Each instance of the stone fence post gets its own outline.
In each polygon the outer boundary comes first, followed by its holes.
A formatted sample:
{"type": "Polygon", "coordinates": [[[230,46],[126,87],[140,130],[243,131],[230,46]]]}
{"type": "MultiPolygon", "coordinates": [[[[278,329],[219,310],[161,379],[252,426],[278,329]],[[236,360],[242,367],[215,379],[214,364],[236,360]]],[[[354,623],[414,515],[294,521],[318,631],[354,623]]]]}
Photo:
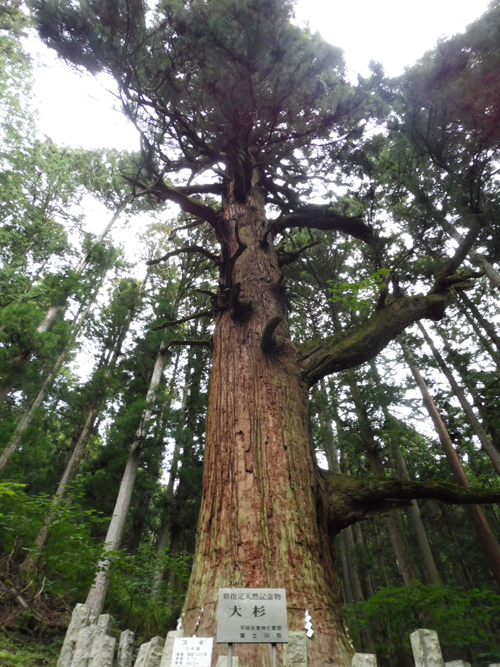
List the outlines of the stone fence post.
{"type": "Polygon", "coordinates": [[[368,654],[356,653],[353,658],[352,663],[352,667],[377,667],[377,660],[375,654],[368,654]]]}

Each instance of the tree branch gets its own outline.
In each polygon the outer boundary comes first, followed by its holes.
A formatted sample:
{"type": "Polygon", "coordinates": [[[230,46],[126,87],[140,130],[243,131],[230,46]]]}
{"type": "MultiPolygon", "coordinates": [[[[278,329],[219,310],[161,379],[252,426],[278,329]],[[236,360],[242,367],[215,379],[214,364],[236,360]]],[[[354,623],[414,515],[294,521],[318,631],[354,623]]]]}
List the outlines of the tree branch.
{"type": "Polygon", "coordinates": [[[434,480],[425,482],[405,481],[380,477],[361,479],[346,475],[338,474],[321,470],[321,484],[326,495],[329,515],[329,522],[332,528],[336,532],[369,516],[386,512],[396,507],[410,503],[413,499],[431,499],[452,504],[477,504],[500,503],[500,488],[485,489],[477,487],[464,488],[456,485],[434,480]]]}
{"type": "Polygon", "coordinates": [[[431,293],[425,296],[400,296],[383,308],[377,311],[363,323],[344,332],[326,338],[309,341],[298,347],[298,355],[302,377],[311,386],[325,376],[357,366],[373,358],[409,325],[421,319],[439,320],[443,317],[445,309],[456,297],[456,288],[450,287],[440,293],[431,293]]]}
{"type": "Polygon", "coordinates": [[[191,198],[180,189],[173,188],[168,186],[158,177],[152,185],[137,193],[138,196],[147,193],[155,195],[162,201],[171,201],[179,205],[182,211],[202,219],[212,226],[217,233],[220,229],[220,218],[219,213],[213,209],[191,198]]]}
{"type": "Polygon", "coordinates": [[[159,264],[159,263],[167,260],[171,257],[176,256],[182,253],[199,253],[211,260],[216,264],[220,264],[220,258],[203,247],[197,245],[187,246],[170,252],[159,258],[152,260],[147,260],[146,265],[150,266],[159,264]]]}
{"type": "Polygon", "coordinates": [[[212,338],[208,339],[196,339],[186,340],[178,339],[170,340],[165,346],[164,351],[166,352],[171,346],[178,345],[184,345],[198,347],[207,347],[212,350],[212,338]]]}
{"type": "Polygon", "coordinates": [[[184,318],[173,321],[167,321],[160,325],[152,328],[151,330],[156,331],[181,324],[191,320],[200,318],[205,317],[210,317],[213,315],[212,310],[204,310],[191,315],[184,318]]]}
{"type": "Polygon", "coordinates": [[[317,240],[303,247],[299,248],[299,250],[293,253],[283,252],[278,252],[278,266],[281,267],[292,263],[297,260],[300,255],[304,252],[311,248],[316,246],[322,243],[322,241],[317,240]]]}
{"type": "Polygon", "coordinates": [[[338,214],[330,205],[310,205],[301,208],[292,213],[281,218],[270,227],[273,232],[277,232],[295,227],[317,229],[326,231],[331,230],[339,230],[355,238],[357,238],[369,244],[372,242],[373,234],[371,228],[364,223],[359,217],[351,217],[338,214]]]}

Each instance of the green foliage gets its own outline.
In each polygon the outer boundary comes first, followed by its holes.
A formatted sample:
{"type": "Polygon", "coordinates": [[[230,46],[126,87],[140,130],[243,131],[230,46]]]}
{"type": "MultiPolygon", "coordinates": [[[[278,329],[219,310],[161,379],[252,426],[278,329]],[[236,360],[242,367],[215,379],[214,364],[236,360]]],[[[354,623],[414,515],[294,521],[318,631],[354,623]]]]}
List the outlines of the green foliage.
{"type": "Polygon", "coordinates": [[[387,278],[391,275],[390,269],[381,268],[370,276],[356,283],[348,282],[340,282],[332,280],[327,281],[329,285],[328,291],[331,295],[329,302],[341,304],[351,310],[355,311],[368,306],[372,306],[381,290],[385,287],[387,278]]]}
{"type": "Polygon", "coordinates": [[[141,544],[136,555],[132,556],[124,551],[114,552],[111,556],[111,580],[107,603],[107,608],[115,617],[119,618],[124,627],[131,629],[141,636],[148,638],[157,634],[164,634],[167,629],[174,629],[179,616],[189,580],[192,562],[192,554],[182,553],[173,556],[166,551],[157,557],[153,544],[147,542],[141,544]],[[162,581],[153,596],[152,592],[153,584],[157,570],[166,572],[166,580],[162,581]]]}
{"type": "Polygon", "coordinates": [[[359,645],[361,630],[366,630],[372,639],[379,664],[383,667],[400,667],[414,665],[409,638],[411,632],[421,627],[437,630],[445,660],[466,659],[481,667],[500,659],[500,628],[498,622],[500,615],[500,595],[490,590],[478,589],[465,590],[457,587],[427,586],[415,582],[410,588],[385,588],[366,601],[345,608],[349,629],[355,645],[359,645]]]}
{"type": "Polygon", "coordinates": [[[25,635],[18,634],[9,636],[0,634],[0,664],[4,667],[56,667],[59,653],[61,646],[61,640],[48,642],[46,637],[44,640],[37,640],[25,635]]]}

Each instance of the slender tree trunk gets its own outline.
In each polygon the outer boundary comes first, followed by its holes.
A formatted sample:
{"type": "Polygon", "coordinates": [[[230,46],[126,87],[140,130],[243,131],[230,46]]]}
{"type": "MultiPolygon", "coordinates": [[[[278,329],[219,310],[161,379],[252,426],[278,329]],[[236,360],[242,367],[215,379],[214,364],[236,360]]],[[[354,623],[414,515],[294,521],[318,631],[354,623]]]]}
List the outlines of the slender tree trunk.
{"type": "MultiPolygon", "coordinates": [[[[372,474],[378,476],[384,476],[385,473],[371,427],[369,418],[366,412],[361,395],[352,371],[347,371],[346,375],[353,400],[359,425],[359,431],[369,462],[372,474]]],[[[413,580],[420,580],[420,575],[404,532],[404,528],[398,512],[394,511],[387,516],[386,520],[390,538],[405,586],[410,586],[413,580]]]]}
{"type": "MultiPolygon", "coordinates": [[[[494,268],[479,252],[472,248],[469,251],[469,256],[473,263],[483,269],[488,279],[493,286],[500,289],[500,275],[494,268]]],[[[443,217],[441,220],[441,224],[454,240],[456,240],[460,245],[463,241],[463,237],[459,234],[451,223],[450,223],[443,217]]]]}
{"type": "MultiPolygon", "coordinates": [[[[418,542],[426,577],[430,584],[438,585],[442,584],[436,567],[425,527],[422,520],[420,510],[417,502],[414,498],[411,502],[409,510],[410,515],[418,542]]],[[[396,439],[390,434],[388,438],[393,451],[400,479],[406,481],[410,480],[405,460],[400,447],[396,439]]],[[[398,425],[390,413],[386,404],[383,400],[381,405],[385,420],[389,428],[396,426],[398,425]]],[[[377,387],[380,393],[382,392],[382,383],[375,362],[371,361],[370,365],[377,387]]]]}
{"type": "Polygon", "coordinates": [[[67,494],[69,486],[74,479],[79,466],[84,454],[88,439],[93,429],[94,423],[100,409],[100,405],[93,405],[87,413],[84,425],[80,433],[68,463],[52,500],[52,508],[46,516],[43,524],[35,540],[33,547],[26,557],[20,568],[23,572],[30,573],[35,572],[41,555],[47,543],[50,533],[50,526],[56,515],[57,508],[67,494]]]}
{"type": "Polygon", "coordinates": [[[431,349],[433,355],[459,401],[467,417],[480,441],[483,448],[490,459],[496,472],[500,475],[500,454],[490,440],[484,428],[477,417],[458,383],[428,334],[426,330],[419,321],[418,326],[425,340],[431,349]]]}
{"type": "MultiPolygon", "coordinates": [[[[480,415],[483,422],[486,426],[492,443],[500,454],[500,436],[492,421],[496,411],[491,407],[485,406],[481,399],[475,386],[472,382],[462,361],[454,364],[463,384],[473,399],[474,404],[480,415]]],[[[456,353],[451,347],[448,341],[440,330],[440,334],[446,351],[449,358],[456,357],[456,353]]]]}
{"type": "Polygon", "coordinates": [[[482,315],[478,308],[465,292],[460,293],[460,298],[475,318],[487,333],[491,340],[497,348],[497,352],[500,352],[500,337],[497,332],[495,326],[482,315]]]}
{"type": "MultiPolygon", "coordinates": [[[[101,410],[105,392],[105,386],[112,374],[121,353],[122,347],[135,313],[134,307],[128,313],[107,361],[103,353],[98,368],[100,369],[106,365],[102,384],[88,409],[83,426],[55,494],[53,498],[53,508],[47,515],[34,543],[33,549],[29,552],[21,566],[22,570],[26,572],[34,572],[50,534],[50,525],[54,519],[57,507],[65,497],[69,487],[74,479],[85,452],[86,446],[95,424],[97,418],[101,410]]],[[[139,294],[143,289],[148,279],[147,274],[141,286],[139,294]]]]}
{"type": "MultiPolygon", "coordinates": [[[[0,389],[0,407],[3,403],[12,389],[15,375],[19,375],[31,359],[32,354],[31,350],[25,350],[14,360],[13,367],[14,375],[9,374],[5,379],[0,389]]],[[[62,306],[53,303],[48,309],[42,321],[36,329],[36,333],[45,333],[49,330],[62,306]]],[[[124,208],[123,204],[120,204],[110,221],[97,240],[94,247],[103,241],[120,215],[124,208]]],[[[93,249],[91,249],[80,261],[74,271],[78,274],[82,273],[87,266],[92,255],[93,249]]]]}
{"type": "Polygon", "coordinates": [[[76,317],[71,335],[64,349],[55,363],[51,371],[45,380],[37,396],[29,408],[22,415],[10,441],[0,456],[0,475],[5,469],[11,456],[16,450],[21,441],[23,434],[29,427],[35,415],[37,409],[41,406],[44,401],[46,396],[58,375],[63,364],[74,345],[76,339],[96,298],[103,281],[101,280],[98,287],[83,312],[76,317]]]}
{"type": "MultiPolygon", "coordinates": [[[[171,527],[171,519],[172,505],[174,497],[174,487],[177,479],[181,450],[181,440],[176,437],[174,445],[167,486],[164,493],[164,498],[165,514],[157,537],[156,548],[156,553],[158,560],[164,550],[169,546],[171,527]]],[[[185,423],[185,418],[189,386],[190,370],[190,362],[192,358],[192,349],[190,349],[185,370],[185,376],[179,420],[181,426],[185,423]]],[[[164,571],[159,560],[158,561],[153,580],[152,595],[156,595],[160,584],[163,579],[164,571]]],[[[175,370],[169,395],[172,396],[174,387],[173,384],[176,378],[176,370],[175,370]]],[[[175,369],[177,369],[179,355],[176,356],[175,369]]]]}
{"type": "MultiPolygon", "coordinates": [[[[225,201],[222,220],[228,257],[235,257],[224,278],[226,285],[239,285],[239,303],[216,311],[213,338],[213,358],[208,405],[202,500],[193,569],[184,607],[184,628],[192,635],[199,619],[198,633],[202,636],[215,636],[218,592],[219,587],[283,587],[287,590],[288,623],[291,630],[303,630],[305,609],[310,609],[317,632],[308,647],[311,667],[349,667],[353,652],[344,629],[339,592],[328,534],[316,500],[316,477],[310,444],[308,404],[308,386],[301,379],[294,346],[290,342],[285,301],[279,283],[280,273],[274,248],[263,239],[266,229],[263,199],[256,189],[252,191],[244,204],[238,204],[231,197],[225,201]],[[277,317],[281,320],[272,337],[268,324],[277,317]],[[253,308],[249,319],[244,304],[250,302],[253,308]]],[[[270,667],[270,650],[266,646],[243,644],[236,649],[240,662],[248,667],[270,667]]],[[[214,660],[227,649],[218,645],[214,650],[214,660]]]]}
{"type": "MultiPolygon", "coordinates": [[[[409,347],[401,340],[404,357],[421,392],[424,404],[433,422],[453,475],[457,483],[467,489],[471,486],[460,460],[453,446],[451,439],[424,380],[417,367],[409,347]]],[[[474,526],[479,539],[482,545],[494,579],[500,588],[500,549],[481,507],[477,505],[468,505],[466,509],[474,526]]]]}
{"type": "MultiPolygon", "coordinates": [[[[119,549],[122,541],[128,511],[141,458],[141,449],[147,433],[149,423],[153,413],[153,408],[158,387],[161,381],[165,359],[165,350],[162,342],[157,357],[146,399],[146,408],[143,414],[141,424],[137,431],[133,442],[131,446],[129,456],[121,482],[111,521],[105,538],[104,551],[108,553],[119,549]]],[[[89,592],[86,602],[91,608],[91,612],[97,616],[102,613],[109,586],[109,569],[110,563],[109,559],[105,558],[99,564],[99,568],[93,584],[89,592]]]]}
{"type": "Polygon", "coordinates": [[[459,309],[463,314],[471,326],[483,347],[486,350],[497,367],[500,371],[500,356],[493,347],[488,339],[484,335],[479,326],[469,311],[463,303],[458,302],[457,305],[459,309]]]}

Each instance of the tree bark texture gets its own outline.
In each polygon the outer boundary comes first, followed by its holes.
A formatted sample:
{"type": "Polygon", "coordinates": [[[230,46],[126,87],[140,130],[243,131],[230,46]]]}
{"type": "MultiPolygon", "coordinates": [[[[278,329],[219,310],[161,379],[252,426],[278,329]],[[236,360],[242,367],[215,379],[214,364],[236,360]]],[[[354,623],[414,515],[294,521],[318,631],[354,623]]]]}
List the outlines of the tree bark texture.
{"type": "MultiPolygon", "coordinates": [[[[232,284],[241,283],[239,298],[243,304],[252,303],[251,317],[239,319],[234,310],[226,309],[217,314],[213,342],[213,364],[211,373],[204,466],[203,493],[193,570],[184,608],[184,626],[189,635],[193,633],[201,612],[198,636],[215,636],[218,589],[222,587],[283,587],[287,590],[288,620],[290,630],[303,630],[305,609],[309,609],[316,632],[309,644],[310,667],[348,667],[354,652],[344,630],[339,592],[325,523],[320,515],[315,491],[316,479],[310,447],[307,384],[300,378],[295,349],[290,340],[277,257],[271,245],[261,243],[266,229],[263,204],[259,194],[253,191],[245,204],[238,204],[231,198],[225,203],[224,216],[229,253],[233,257],[243,243],[246,247],[234,264],[232,284]],[[268,354],[262,350],[262,335],[269,321],[279,316],[280,320],[272,336],[277,346],[268,354]]],[[[250,666],[270,666],[269,647],[239,645],[236,651],[241,663],[250,666]]],[[[217,646],[214,650],[214,661],[227,649],[217,646]]]]}

